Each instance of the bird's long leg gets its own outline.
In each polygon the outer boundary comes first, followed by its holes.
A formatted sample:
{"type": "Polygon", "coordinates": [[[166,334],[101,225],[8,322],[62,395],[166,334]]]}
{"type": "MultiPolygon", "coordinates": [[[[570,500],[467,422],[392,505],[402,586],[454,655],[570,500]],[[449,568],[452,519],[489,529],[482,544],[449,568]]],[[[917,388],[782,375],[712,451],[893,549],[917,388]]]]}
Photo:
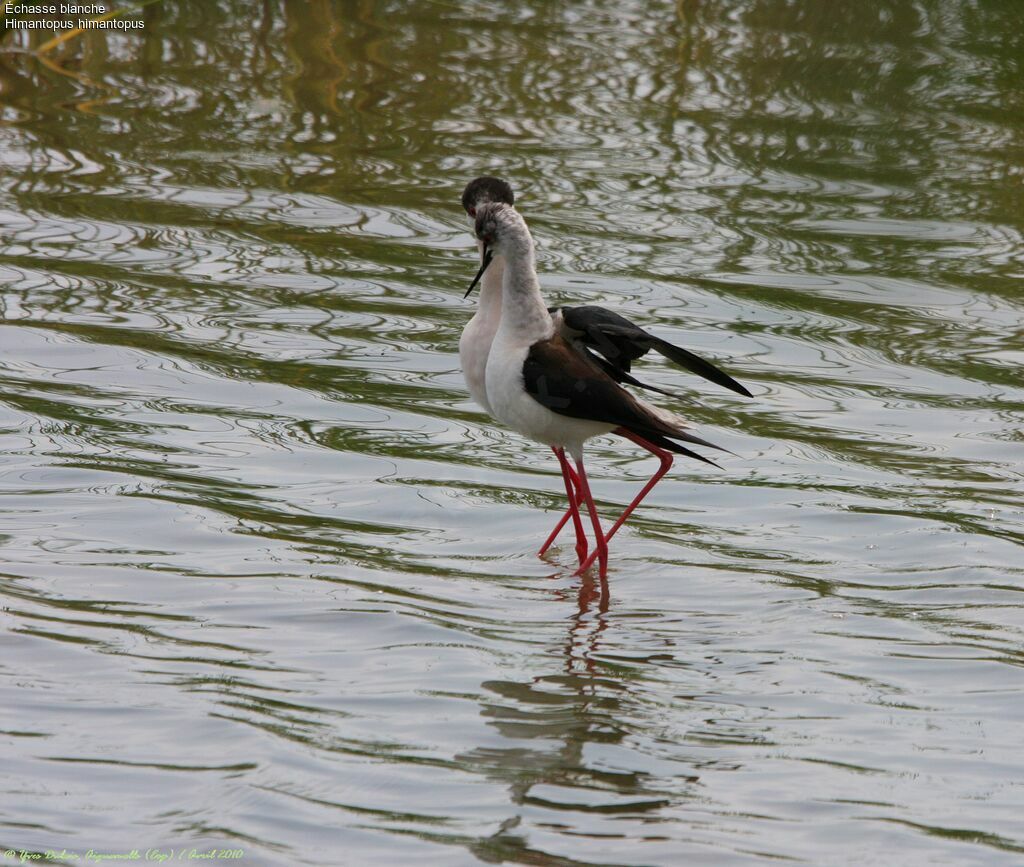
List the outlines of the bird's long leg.
{"type": "MultiPolygon", "coordinates": [[[[606,543],[616,532],[640,503],[667,472],[673,464],[673,454],[653,444],[640,436],[620,427],[614,432],[631,440],[659,458],[660,464],[658,469],[629,505],[622,513],[604,537],[606,543]]],[[[595,551],[581,567],[581,572],[589,568],[597,555],[595,551]]]]}
{"type": "Polygon", "coordinates": [[[565,456],[564,449],[558,448],[557,453],[567,482],[566,487],[567,496],[570,502],[569,512],[573,519],[576,541],[575,547],[579,563],[583,563],[587,556],[589,544],[584,529],[579,511],[579,507],[583,500],[579,477],[565,456]]]}
{"type": "Polygon", "coordinates": [[[575,473],[564,457],[564,450],[561,455],[557,447],[552,446],[551,449],[559,460],[569,502],[569,508],[563,515],[538,552],[538,556],[543,556],[548,549],[553,543],[578,506],[580,499],[578,492],[578,481],[575,473]],[[576,493],[571,492],[575,487],[576,493]]]}
{"type": "Polygon", "coordinates": [[[539,551],[537,556],[542,556],[554,541],[567,521],[572,517],[576,536],[576,551],[580,564],[586,558],[588,550],[588,543],[583,528],[578,506],[582,499],[582,495],[579,491],[579,483],[578,476],[572,468],[565,456],[563,447],[551,447],[559,461],[569,503],[569,508],[560,520],[539,551]]]}
{"type": "Polygon", "coordinates": [[[606,538],[602,532],[599,519],[589,486],[583,462],[582,456],[576,456],[576,464],[580,487],[590,515],[595,535],[595,550],[580,567],[575,574],[582,574],[591,566],[595,558],[600,562],[600,575],[603,579],[607,575],[608,553],[606,538]]]}
{"type": "Polygon", "coordinates": [[[552,450],[559,462],[569,501],[569,508],[563,515],[538,552],[538,556],[543,556],[555,540],[564,526],[572,516],[578,499],[572,490],[577,487],[577,481],[575,473],[571,468],[564,456],[564,451],[551,445],[552,450]]]}

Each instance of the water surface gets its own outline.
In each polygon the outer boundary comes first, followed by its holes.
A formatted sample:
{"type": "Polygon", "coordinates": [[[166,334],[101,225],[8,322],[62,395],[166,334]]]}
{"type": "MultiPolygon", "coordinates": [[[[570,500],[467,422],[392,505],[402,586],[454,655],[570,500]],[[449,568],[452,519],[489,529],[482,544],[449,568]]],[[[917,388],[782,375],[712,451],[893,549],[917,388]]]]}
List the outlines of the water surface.
{"type": "MultiPolygon", "coordinates": [[[[832,4],[793,0],[484,4],[180,1],[145,6],[143,32],[84,34],[40,55],[47,34],[7,33],[0,56],[0,616],[0,850],[243,849],[245,864],[730,864],[777,860],[813,864],[1019,864],[1024,857],[1024,599],[1022,466],[1024,19],[1014,0],[832,4]],[[755,393],[749,401],[650,360],[646,378],[681,395],[671,406],[732,452],[721,471],[681,461],[614,542],[608,585],[575,576],[570,536],[543,561],[534,556],[565,497],[551,453],[493,425],[467,397],[456,357],[476,255],[457,201],[464,183],[484,171],[508,177],[537,239],[542,288],[552,302],[605,302],[724,366],[755,393]]],[[[652,460],[608,438],[591,444],[589,469],[603,515],[614,516],[652,472],[652,460]]]]}

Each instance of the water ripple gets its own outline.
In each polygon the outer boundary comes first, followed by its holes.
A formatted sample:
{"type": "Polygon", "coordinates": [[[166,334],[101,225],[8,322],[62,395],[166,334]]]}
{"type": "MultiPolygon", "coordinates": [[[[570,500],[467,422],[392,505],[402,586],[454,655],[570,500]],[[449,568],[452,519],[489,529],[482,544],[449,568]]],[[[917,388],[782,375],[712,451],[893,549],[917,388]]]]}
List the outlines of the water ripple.
{"type": "MultiPolygon", "coordinates": [[[[189,1],[146,6],[141,34],[85,33],[40,56],[41,33],[8,32],[0,63],[0,548],[0,701],[18,717],[2,727],[8,845],[21,849],[241,848],[256,863],[497,861],[570,864],[796,860],[1015,863],[1024,847],[1019,827],[1022,489],[1020,461],[1021,266],[1019,32],[1010,3],[844,9],[788,0],[688,3],[656,11],[640,3],[433,4],[423,9],[189,1]],[[565,503],[551,454],[495,427],[468,399],[458,371],[457,338],[473,307],[461,297],[478,258],[456,198],[465,180],[484,172],[508,175],[537,240],[541,286],[551,301],[606,303],[730,370],[756,393],[744,402],[657,360],[643,360],[645,377],[679,396],[667,403],[728,449],[721,472],[680,461],[615,540],[609,584],[577,576],[568,536],[539,561],[533,553],[565,503]]],[[[587,463],[603,518],[627,504],[654,468],[610,437],[594,440],[587,463]]]]}

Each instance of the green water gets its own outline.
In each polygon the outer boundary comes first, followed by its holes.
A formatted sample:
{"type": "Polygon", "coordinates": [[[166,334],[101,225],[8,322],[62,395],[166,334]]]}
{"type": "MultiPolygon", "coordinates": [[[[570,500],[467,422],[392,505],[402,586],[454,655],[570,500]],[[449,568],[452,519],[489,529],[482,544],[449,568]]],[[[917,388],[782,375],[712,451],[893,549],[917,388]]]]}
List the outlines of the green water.
{"type": "MultiPolygon", "coordinates": [[[[1024,489],[1021,434],[1024,403],[1024,7],[1016,0],[656,2],[159,2],[130,15],[144,30],[82,34],[40,55],[48,34],[6,33],[0,63],[0,850],[87,852],[244,850],[243,864],[736,864],[778,860],[811,864],[1020,864],[1024,858],[1024,489]],[[534,557],[565,499],[551,453],[493,425],[467,398],[456,355],[477,255],[458,201],[465,182],[484,171],[510,179],[537,240],[542,289],[551,301],[605,303],[722,365],[754,391],[749,401],[652,360],[645,378],[682,395],[668,405],[733,453],[719,470],[681,461],[614,541],[606,598],[595,576],[577,579],[570,535],[545,561],[534,557]]],[[[591,444],[588,467],[602,514],[613,517],[654,469],[649,458],[608,438],[591,444]]]]}

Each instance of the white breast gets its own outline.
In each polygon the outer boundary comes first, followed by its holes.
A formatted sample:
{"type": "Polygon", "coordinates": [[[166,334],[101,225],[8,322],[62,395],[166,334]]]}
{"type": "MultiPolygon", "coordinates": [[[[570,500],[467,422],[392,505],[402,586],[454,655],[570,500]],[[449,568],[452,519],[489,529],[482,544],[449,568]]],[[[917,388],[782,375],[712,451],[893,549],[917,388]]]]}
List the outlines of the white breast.
{"type": "Polygon", "coordinates": [[[464,377],[471,396],[486,411],[493,414],[488,400],[485,381],[487,360],[498,322],[496,316],[493,320],[481,315],[483,311],[478,311],[466,326],[460,339],[459,350],[461,364],[464,377]]]}
{"type": "Polygon", "coordinates": [[[567,448],[576,456],[580,451],[583,441],[590,437],[607,433],[614,429],[614,425],[561,415],[545,407],[526,391],[522,371],[529,350],[527,346],[506,339],[500,330],[492,345],[486,368],[486,387],[492,415],[499,421],[529,438],[546,445],[567,448]]]}

